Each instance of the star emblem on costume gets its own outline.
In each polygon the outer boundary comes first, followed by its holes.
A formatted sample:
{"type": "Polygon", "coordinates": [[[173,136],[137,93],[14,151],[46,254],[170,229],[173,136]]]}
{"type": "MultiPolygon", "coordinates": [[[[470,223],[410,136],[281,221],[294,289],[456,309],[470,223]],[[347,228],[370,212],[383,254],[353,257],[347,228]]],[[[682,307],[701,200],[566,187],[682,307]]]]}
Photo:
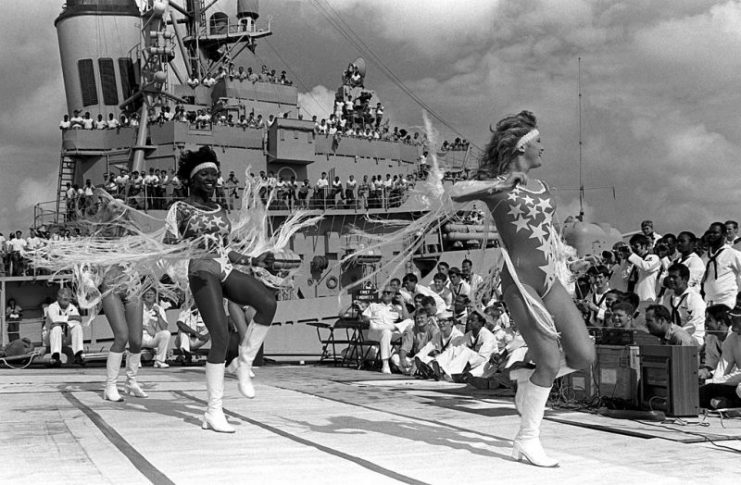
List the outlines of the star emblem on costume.
{"type": "Polygon", "coordinates": [[[212,218],[212,222],[216,225],[215,226],[220,228],[225,225],[225,222],[221,216],[216,216],[212,218]]]}
{"type": "Polygon", "coordinates": [[[512,222],[516,228],[516,234],[522,229],[526,230],[530,228],[528,220],[524,218],[520,218],[512,222]]]}
{"type": "Polygon", "coordinates": [[[513,205],[507,215],[511,215],[515,220],[525,213],[524,212],[521,207],[521,204],[517,204],[513,205]]]}
{"type": "Polygon", "coordinates": [[[547,258],[547,264],[539,267],[547,276],[547,280],[549,279],[553,279],[555,274],[555,265],[553,260],[549,258],[547,258]]]}
{"type": "Polygon", "coordinates": [[[544,212],[543,215],[544,215],[544,219],[543,224],[549,224],[551,223],[553,218],[553,214],[550,212],[544,212]]]}
{"type": "Polygon", "coordinates": [[[547,199],[541,199],[536,206],[537,207],[545,213],[547,208],[548,209],[552,208],[550,201],[547,199]]]}
{"type": "Polygon", "coordinates": [[[529,195],[526,195],[523,199],[526,205],[532,205],[534,201],[529,195]]]}
{"type": "Polygon", "coordinates": [[[532,229],[532,234],[529,238],[536,238],[540,241],[543,241],[545,237],[546,233],[542,228],[541,225],[534,225],[532,229]]]}
{"type": "Polygon", "coordinates": [[[528,207],[528,212],[527,217],[531,219],[535,219],[536,218],[538,214],[538,210],[537,207],[533,206],[529,206],[531,207],[528,207]]]}
{"type": "Polygon", "coordinates": [[[189,225],[191,230],[195,232],[199,232],[203,229],[205,229],[205,225],[203,225],[202,220],[201,218],[196,216],[196,217],[191,218],[190,223],[189,225]]]}
{"type": "Polygon", "coordinates": [[[515,201],[517,198],[517,194],[513,191],[507,195],[508,200],[515,201]]]}

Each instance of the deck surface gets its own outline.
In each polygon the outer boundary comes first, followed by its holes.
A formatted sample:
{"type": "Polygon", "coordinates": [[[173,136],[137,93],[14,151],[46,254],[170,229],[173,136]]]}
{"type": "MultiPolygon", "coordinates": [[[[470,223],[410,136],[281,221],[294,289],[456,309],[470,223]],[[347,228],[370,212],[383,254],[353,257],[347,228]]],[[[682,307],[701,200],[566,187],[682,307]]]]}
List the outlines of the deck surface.
{"type": "MultiPolygon", "coordinates": [[[[239,396],[234,378],[227,377],[224,405],[229,419],[238,430],[233,436],[200,429],[200,418],[204,410],[205,389],[204,368],[142,369],[140,380],[151,397],[147,399],[128,398],[124,404],[102,401],[103,367],[52,369],[0,370],[0,461],[3,465],[3,483],[165,483],[366,484],[405,483],[418,484],[541,483],[683,483],[725,479],[730,483],[741,483],[740,455],[707,442],[684,442],[661,437],[631,436],[546,419],[541,432],[545,447],[562,462],[559,469],[541,469],[511,461],[508,454],[519,422],[510,399],[452,384],[394,378],[390,380],[374,372],[310,365],[306,366],[269,366],[257,369],[257,397],[250,401],[239,396]]],[[[741,451],[741,441],[731,438],[717,443],[741,451]]],[[[550,411],[548,416],[558,418],[559,411],[550,411]]]]}

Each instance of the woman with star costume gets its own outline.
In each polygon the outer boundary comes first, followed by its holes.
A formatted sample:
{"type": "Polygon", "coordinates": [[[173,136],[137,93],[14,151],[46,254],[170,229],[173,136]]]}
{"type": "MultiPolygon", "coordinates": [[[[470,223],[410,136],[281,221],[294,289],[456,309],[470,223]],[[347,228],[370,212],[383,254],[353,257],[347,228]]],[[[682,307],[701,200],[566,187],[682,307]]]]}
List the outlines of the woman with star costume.
{"type": "Polygon", "coordinates": [[[234,268],[234,265],[261,267],[271,267],[274,256],[268,251],[253,258],[231,248],[229,244],[232,227],[226,213],[226,209],[212,200],[218,177],[219,163],[213,150],[208,147],[202,147],[197,151],[187,151],[180,157],[178,175],[179,179],[188,183],[189,197],[174,204],[169,210],[166,222],[165,243],[190,241],[200,249],[205,250],[207,254],[189,259],[187,275],[190,290],[211,337],[211,343],[206,366],[208,405],[202,424],[203,429],[212,429],[218,432],[232,433],[236,430],[227,422],[222,409],[222,399],[224,388],[225,361],[229,338],[227,318],[223,303],[224,297],[242,306],[249,305],[256,310],[253,320],[239,347],[239,390],[246,397],[253,398],[255,393],[250,374],[252,363],[266,337],[276,310],[276,294],[256,278],[234,268]]]}
{"type": "Polygon", "coordinates": [[[555,378],[573,370],[590,366],[596,355],[581,314],[559,278],[565,264],[561,255],[563,244],[553,225],[555,205],[546,183],[528,176],[529,171],[541,166],[543,150],[535,116],[526,110],[516,115],[508,116],[497,123],[480,168],[485,180],[456,183],[450,197],[456,202],[480,200],[487,204],[502,240],[505,265],[502,271],[503,297],[528,346],[530,357],[536,366],[534,371],[522,369],[517,376],[518,385],[515,403],[521,417],[521,425],[513,446],[512,457],[517,460],[526,460],[534,465],[548,467],[558,466],[558,462],[547,455],[541,446],[539,432],[547,401],[555,378]]]}

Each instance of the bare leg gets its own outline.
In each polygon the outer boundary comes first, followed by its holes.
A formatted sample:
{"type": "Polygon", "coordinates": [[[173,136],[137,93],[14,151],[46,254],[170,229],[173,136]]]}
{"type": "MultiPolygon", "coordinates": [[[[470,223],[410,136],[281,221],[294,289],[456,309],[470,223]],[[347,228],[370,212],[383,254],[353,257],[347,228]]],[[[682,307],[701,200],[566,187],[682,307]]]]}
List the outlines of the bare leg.
{"type": "Polygon", "coordinates": [[[207,361],[213,364],[224,364],[228,342],[228,324],[223,305],[223,294],[221,282],[217,276],[207,272],[200,271],[189,276],[190,287],[196,304],[211,337],[212,342],[207,361]]]}
{"type": "MultiPolygon", "coordinates": [[[[102,303],[103,310],[111,328],[114,336],[114,341],[109,350],[112,352],[120,353],[124,351],[129,338],[129,329],[125,315],[124,305],[119,296],[113,294],[109,294],[103,298],[102,303]]],[[[140,328],[139,342],[141,343],[141,330],[140,328]]]]}
{"type": "Polygon", "coordinates": [[[589,336],[583,317],[573,302],[572,298],[566,291],[559,281],[556,281],[551,289],[543,298],[546,308],[553,317],[557,328],[561,335],[561,342],[568,366],[577,369],[585,369],[592,365],[595,359],[595,347],[589,336]]]}

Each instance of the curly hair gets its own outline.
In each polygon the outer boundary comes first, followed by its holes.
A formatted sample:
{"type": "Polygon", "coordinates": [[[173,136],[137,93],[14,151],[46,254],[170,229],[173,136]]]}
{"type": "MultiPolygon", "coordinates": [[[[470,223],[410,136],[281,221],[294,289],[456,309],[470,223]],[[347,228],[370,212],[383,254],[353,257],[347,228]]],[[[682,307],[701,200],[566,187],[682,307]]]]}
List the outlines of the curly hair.
{"type": "Polygon", "coordinates": [[[189,183],[191,172],[197,165],[208,162],[215,163],[219,168],[220,164],[215,153],[210,146],[203,146],[196,151],[185,151],[181,156],[179,160],[177,175],[182,184],[187,184],[189,183]]]}
{"type": "Polygon", "coordinates": [[[484,170],[488,172],[490,176],[494,176],[501,175],[509,171],[512,164],[518,156],[517,143],[525,134],[536,128],[537,124],[535,115],[529,111],[522,111],[515,115],[509,115],[498,122],[495,129],[491,130],[493,134],[489,144],[486,146],[484,156],[480,166],[480,170],[484,170]]]}

